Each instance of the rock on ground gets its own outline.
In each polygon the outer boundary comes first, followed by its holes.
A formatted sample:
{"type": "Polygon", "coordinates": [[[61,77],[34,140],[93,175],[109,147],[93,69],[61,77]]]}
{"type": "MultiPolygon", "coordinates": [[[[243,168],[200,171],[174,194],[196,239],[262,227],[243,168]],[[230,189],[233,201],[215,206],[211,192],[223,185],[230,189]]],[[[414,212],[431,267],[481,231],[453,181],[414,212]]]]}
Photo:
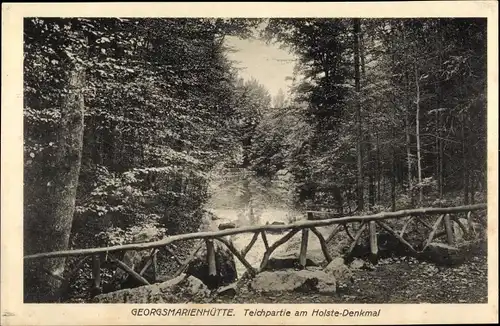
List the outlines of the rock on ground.
{"type": "MultiPolygon", "coordinates": [[[[271,256],[265,269],[269,271],[298,268],[299,264],[299,253],[293,252],[288,253],[282,252],[271,256]]],[[[306,266],[318,266],[323,262],[322,258],[321,260],[316,256],[308,252],[306,262],[306,266]]]]}
{"type": "Polygon", "coordinates": [[[460,243],[455,246],[451,246],[443,243],[438,243],[436,242],[430,243],[422,255],[422,259],[423,258],[432,262],[438,265],[454,266],[462,264],[470,258],[484,246],[485,244],[478,240],[469,241],[460,243]]]}
{"type": "MultiPolygon", "coordinates": [[[[292,268],[296,268],[298,264],[300,252],[301,241],[301,237],[300,233],[291,238],[287,243],[277,248],[277,249],[271,256],[266,270],[276,270],[292,268]]],[[[315,235],[310,231],[308,243],[306,266],[321,266],[325,262],[325,258],[321,249],[321,247],[315,235]]]]}
{"type": "Polygon", "coordinates": [[[486,256],[486,247],[483,252],[476,255],[462,265],[450,267],[444,266],[438,268],[433,264],[412,259],[411,263],[403,259],[384,259],[387,263],[377,265],[377,268],[371,271],[361,270],[353,270],[355,282],[350,286],[343,288],[339,288],[335,294],[302,293],[296,292],[267,293],[263,292],[247,291],[242,287],[240,292],[234,297],[217,297],[213,302],[220,304],[273,304],[277,302],[284,304],[309,304],[313,303],[332,304],[413,304],[423,303],[444,304],[454,303],[488,303],[488,266],[486,256]]]}
{"type": "Polygon", "coordinates": [[[188,276],[184,273],[179,276],[166,282],[143,286],[131,289],[126,289],[99,295],[94,297],[93,302],[98,303],[166,303],[184,301],[199,301],[210,296],[210,292],[205,284],[200,280],[192,276],[188,276]]]}
{"type": "Polygon", "coordinates": [[[325,272],[334,276],[338,284],[349,284],[353,282],[353,274],[347,265],[345,265],[343,257],[337,257],[332,260],[323,270],[325,272]]]}
{"type": "MultiPolygon", "coordinates": [[[[458,223],[454,222],[453,225],[453,230],[456,242],[462,242],[467,240],[465,239],[470,239],[470,234],[465,234],[463,229],[460,227],[458,223]]],[[[465,218],[460,218],[458,219],[465,228],[467,232],[469,232],[473,234],[477,232],[481,228],[480,224],[476,222],[472,222],[472,226],[469,226],[468,220],[465,218]]]]}
{"type": "Polygon", "coordinates": [[[336,293],[336,281],[333,275],[325,273],[326,272],[317,269],[313,270],[304,269],[306,270],[288,270],[269,272],[265,271],[260,273],[254,278],[250,284],[250,287],[257,292],[282,292],[284,291],[303,292],[336,293]]]}
{"type": "Polygon", "coordinates": [[[363,260],[359,259],[355,259],[350,263],[349,267],[352,269],[361,269],[365,264],[365,262],[363,260]]]}
{"type": "Polygon", "coordinates": [[[235,296],[238,292],[238,285],[236,282],[231,284],[218,288],[216,294],[219,296],[235,296]]]}

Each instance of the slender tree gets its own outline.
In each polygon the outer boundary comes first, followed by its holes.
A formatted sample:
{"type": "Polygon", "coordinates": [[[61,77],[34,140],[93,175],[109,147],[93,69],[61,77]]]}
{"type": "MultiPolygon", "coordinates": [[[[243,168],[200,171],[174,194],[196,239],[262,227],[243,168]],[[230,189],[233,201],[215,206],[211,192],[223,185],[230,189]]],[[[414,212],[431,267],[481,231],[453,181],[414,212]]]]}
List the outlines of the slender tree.
{"type": "Polygon", "coordinates": [[[354,28],[353,35],[354,63],[355,75],[356,107],[356,119],[357,141],[356,149],[357,147],[357,202],[358,210],[361,211],[364,209],[364,185],[363,160],[362,143],[363,139],[361,105],[361,87],[360,64],[360,42],[361,26],[360,19],[353,19],[354,28]]]}

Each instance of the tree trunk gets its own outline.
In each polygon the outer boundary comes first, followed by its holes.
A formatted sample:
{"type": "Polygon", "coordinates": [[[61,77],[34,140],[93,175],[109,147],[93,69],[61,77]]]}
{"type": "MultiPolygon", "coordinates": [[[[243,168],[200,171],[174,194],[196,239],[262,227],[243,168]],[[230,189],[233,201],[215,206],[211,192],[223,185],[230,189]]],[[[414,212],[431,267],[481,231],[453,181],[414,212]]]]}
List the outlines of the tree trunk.
{"type": "Polygon", "coordinates": [[[463,113],[462,116],[461,122],[462,154],[462,159],[463,181],[463,186],[464,204],[467,205],[469,204],[469,172],[467,154],[467,150],[466,137],[465,128],[466,118],[463,113]]]}
{"type": "Polygon", "coordinates": [[[362,33],[361,32],[362,27],[360,21],[359,39],[359,45],[360,65],[361,71],[360,86],[361,88],[365,87],[365,84],[361,84],[362,81],[362,83],[366,83],[366,75],[365,54],[365,50],[364,52],[365,47],[364,38],[362,33]]]}
{"type": "Polygon", "coordinates": [[[368,191],[369,209],[372,210],[372,209],[375,204],[376,193],[375,180],[375,169],[374,150],[372,142],[368,138],[366,142],[368,146],[367,150],[368,170],[368,191]]]}
{"type": "MultiPolygon", "coordinates": [[[[440,140],[439,145],[439,168],[440,172],[439,177],[439,195],[441,199],[443,197],[444,181],[445,181],[444,176],[444,141],[440,140]]],[[[442,126],[442,116],[441,114],[439,120],[440,126],[442,126]]],[[[442,134],[440,131],[440,135],[442,134]]]]}
{"type": "Polygon", "coordinates": [[[437,190],[439,198],[442,199],[443,192],[442,191],[443,174],[442,167],[442,142],[440,133],[441,125],[441,88],[438,80],[436,88],[436,91],[438,99],[437,104],[437,109],[435,123],[436,127],[435,128],[435,149],[436,155],[435,178],[437,182],[437,190]]]}
{"type": "MultiPolygon", "coordinates": [[[[375,195],[376,197],[375,190],[375,182],[373,165],[374,164],[370,163],[369,180],[369,208],[372,209],[375,204],[375,195]]],[[[374,158],[370,155],[369,159],[371,160],[374,158]]]]}
{"type": "MultiPolygon", "coordinates": [[[[436,168],[436,176],[438,192],[439,198],[442,199],[443,193],[443,181],[442,158],[442,142],[440,133],[441,123],[441,112],[438,111],[436,115],[436,155],[437,153],[436,163],[437,167],[436,168]]],[[[438,108],[440,107],[438,104],[438,108]]],[[[440,92],[439,89],[438,92],[440,92]]]]}
{"type": "MultiPolygon", "coordinates": [[[[84,101],[82,92],[85,81],[84,69],[71,62],[63,70],[66,81],[60,102],[61,112],[61,123],[57,131],[59,141],[52,164],[54,169],[46,188],[40,199],[41,204],[37,209],[34,216],[25,216],[25,253],[59,251],[68,249],[75,205],[76,194],[81,163],[84,125],[84,101]]],[[[25,302],[50,302],[58,300],[60,296],[61,279],[64,272],[66,259],[63,257],[58,258],[42,260],[35,264],[25,264],[25,302]],[[49,276],[49,273],[56,276],[49,276]]],[[[78,43],[73,45],[78,48],[78,43]]]]}
{"type": "Polygon", "coordinates": [[[412,171],[411,152],[411,148],[409,125],[409,109],[407,106],[405,114],[405,128],[406,140],[407,162],[407,167],[408,171],[407,175],[408,181],[408,191],[410,196],[412,196],[412,171]]]}
{"type": "MultiPolygon", "coordinates": [[[[407,103],[405,107],[405,131],[406,141],[407,161],[407,165],[408,173],[407,171],[408,187],[408,195],[413,198],[412,194],[413,190],[412,181],[412,168],[411,151],[410,126],[409,115],[410,105],[407,103]]],[[[409,77],[408,68],[405,67],[404,75],[405,77],[405,96],[410,97],[409,82],[409,77]]],[[[406,34],[403,25],[402,29],[403,37],[403,45],[405,48],[404,53],[405,51],[405,61],[409,61],[407,59],[408,56],[406,48],[407,47],[406,40],[406,34]]]]}
{"type": "MultiPolygon", "coordinates": [[[[466,150],[467,150],[466,154],[469,158],[467,162],[467,188],[469,191],[468,203],[475,203],[475,189],[476,177],[475,179],[476,174],[475,170],[477,165],[470,163],[473,162],[473,158],[477,157],[477,156],[472,145],[473,143],[477,143],[474,132],[470,132],[466,134],[466,150]],[[471,140],[471,136],[473,137],[471,140]]],[[[466,119],[465,124],[466,130],[469,131],[471,130],[470,123],[469,119],[466,119]]]]}
{"type": "MultiPolygon", "coordinates": [[[[392,170],[391,177],[391,209],[392,211],[396,211],[396,176],[398,172],[397,170],[396,159],[396,154],[394,146],[396,131],[394,124],[393,123],[391,130],[392,135],[391,150],[392,151],[391,156],[391,166],[392,170]]],[[[393,112],[394,120],[396,115],[396,110],[393,106],[393,112]]]]}
{"type": "Polygon", "coordinates": [[[419,80],[420,78],[417,63],[415,63],[415,72],[416,94],[416,132],[417,154],[417,171],[419,187],[419,204],[421,206],[423,199],[422,176],[421,160],[420,135],[420,89],[419,80]]]}
{"type": "MultiPolygon", "coordinates": [[[[443,197],[443,141],[441,138],[442,116],[441,109],[443,105],[443,97],[441,83],[441,79],[438,79],[436,84],[437,104],[436,131],[436,141],[437,163],[437,175],[436,175],[439,198],[442,199],[443,197]]],[[[442,69],[443,53],[442,45],[444,43],[442,30],[442,22],[443,21],[439,20],[439,38],[437,42],[438,46],[438,54],[439,58],[438,69],[442,69]]]]}
{"type": "Polygon", "coordinates": [[[476,203],[475,199],[476,187],[476,182],[477,182],[475,178],[473,178],[470,183],[470,188],[469,186],[470,192],[470,202],[471,204],[475,204],[476,203]]]}
{"type": "Polygon", "coordinates": [[[360,18],[354,18],[354,41],[353,45],[354,49],[355,82],[356,100],[356,118],[357,140],[357,206],[358,211],[364,210],[364,196],[363,173],[362,146],[363,135],[362,134],[361,105],[360,67],[360,48],[359,39],[361,31],[360,22],[360,18]]]}
{"type": "Polygon", "coordinates": [[[381,170],[380,153],[380,149],[379,136],[377,132],[376,135],[376,155],[377,173],[376,171],[377,177],[377,203],[380,204],[381,200],[381,170]]]}
{"type": "MultiPolygon", "coordinates": [[[[250,153],[252,142],[252,138],[251,134],[252,134],[254,130],[252,126],[247,126],[248,134],[244,137],[242,142],[243,154],[243,159],[241,167],[243,168],[244,175],[243,184],[243,192],[241,197],[241,201],[244,206],[248,209],[250,215],[251,204],[250,179],[249,173],[251,164],[250,153]]],[[[251,216],[248,217],[251,218],[251,216]]]]}

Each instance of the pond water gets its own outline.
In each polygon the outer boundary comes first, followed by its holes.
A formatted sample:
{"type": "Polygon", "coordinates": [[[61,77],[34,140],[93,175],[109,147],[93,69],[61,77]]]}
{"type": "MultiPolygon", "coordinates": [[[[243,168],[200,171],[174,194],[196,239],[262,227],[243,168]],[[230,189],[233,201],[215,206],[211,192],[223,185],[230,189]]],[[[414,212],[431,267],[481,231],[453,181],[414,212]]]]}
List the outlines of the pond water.
{"type": "MultiPolygon", "coordinates": [[[[301,214],[297,212],[293,212],[285,209],[277,208],[267,208],[257,214],[256,223],[253,225],[264,225],[268,222],[282,222],[288,224],[292,218],[302,218],[301,214]]],[[[217,224],[231,221],[235,223],[237,227],[250,226],[250,222],[249,213],[238,210],[225,208],[227,209],[211,209],[210,211],[217,216],[221,220],[216,220],[217,224]]],[[[245,257],[250,264],[255,268],[259,268],[262,259],[265,252],[265,246],[261,236],[259,236],[257,240],[245,257]]],[[[231,239],[236,248],[241,251],[246,247],[253,237],[253,233],[243,233],[231,236],[231,239]]],[[[272,234],[266,231],[266,234],[269,245],[271,245],[277,240],[281,238],[284,234],[272,234]]],[[[246,270],[244,266],[239,260],[235,258],[236,267],[239,276],[243,275],[246,270]]]]}

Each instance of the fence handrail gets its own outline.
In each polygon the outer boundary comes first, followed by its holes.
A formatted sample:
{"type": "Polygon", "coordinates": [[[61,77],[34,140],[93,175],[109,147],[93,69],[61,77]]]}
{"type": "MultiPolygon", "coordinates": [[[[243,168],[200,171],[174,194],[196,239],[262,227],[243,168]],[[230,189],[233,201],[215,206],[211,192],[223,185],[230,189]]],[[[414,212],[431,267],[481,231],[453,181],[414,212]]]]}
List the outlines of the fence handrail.
{"type": "Polygon", "coordinates": [[[182,234],[170,236],[158,241],[94,248],[67,250],[34,254],[30,255],[24,256],[24,260],[48,258],[78,256],[102,253],[110,253],[119,251],[134,250],[142,250],[162,247],[176,241],[196,239],[206,239],[215,238],[244,233],[252,233],[266,231],[271,231],[293,229],[300,229],[363,221],[379,221],[394,218],[399,218],[407,216],[417,216],[427,214],[440,214],[464,212],[486,209],[488,205],[485,203],[471,205],[452,207],[422,208],[406,210],[402,210],[394,212],[383,212],[371,215],[351,216],[318,220],[307,220],[281,225],[264,225],[227,229],[220,231],[201,232],[182,234]]]}

